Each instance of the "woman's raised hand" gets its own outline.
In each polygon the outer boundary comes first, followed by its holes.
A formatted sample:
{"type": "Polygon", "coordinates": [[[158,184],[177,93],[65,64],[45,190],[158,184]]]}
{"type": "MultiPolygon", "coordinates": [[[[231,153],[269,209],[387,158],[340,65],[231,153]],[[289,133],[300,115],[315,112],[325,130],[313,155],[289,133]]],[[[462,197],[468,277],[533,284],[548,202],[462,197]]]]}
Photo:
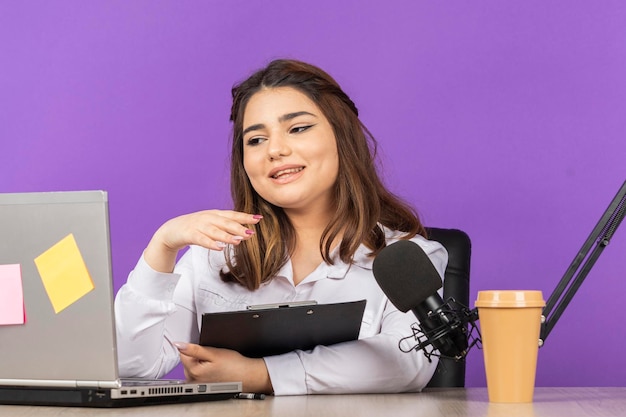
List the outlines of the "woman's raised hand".
{"type": "Polygon", "coordinates": [[[175,264],[178,251],[190,245],[197,245],[213,250],[222,250],[228,244],[236,245],[254,235],[254,231],[249,227],[256,224],[261,220],[262,216],[227,210],[206,210],[176,217],[164,223],[154,234],[144,253],[144,259],[155,270],[161,272],[172,272],[175,264]]]}

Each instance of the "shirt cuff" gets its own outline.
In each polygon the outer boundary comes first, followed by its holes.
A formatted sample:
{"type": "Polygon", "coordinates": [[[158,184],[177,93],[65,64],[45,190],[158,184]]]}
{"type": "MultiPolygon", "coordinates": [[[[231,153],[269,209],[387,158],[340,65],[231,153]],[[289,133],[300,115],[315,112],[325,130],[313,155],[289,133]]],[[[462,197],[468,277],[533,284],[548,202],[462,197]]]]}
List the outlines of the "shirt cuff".
{"type": "Polygon", "coordinates": [[[129,276],[127,283],[134,292],[141,294],[146,297],[157,300],[172,300],[174,291],[180,278],[180,274],[172,273],[164,273],[156,271],[151,267],[147,263],[142,255],[135,268],[129,276]]]}
{"type": "Polygon", "coordinates": [[[297,352],[290,352],[285,354],[266,357],[263,358],[267,368],[275,395],[279,396],[292,395],[303,395],[308,394],[305,380],[306,374],[301,360],[297,352]]]}

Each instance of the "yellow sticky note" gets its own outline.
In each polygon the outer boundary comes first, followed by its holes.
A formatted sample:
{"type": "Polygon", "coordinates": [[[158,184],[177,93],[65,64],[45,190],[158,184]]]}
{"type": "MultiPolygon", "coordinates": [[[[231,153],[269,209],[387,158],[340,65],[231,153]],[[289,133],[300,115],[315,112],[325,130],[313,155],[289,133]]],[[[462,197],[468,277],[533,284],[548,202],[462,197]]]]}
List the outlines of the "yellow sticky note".
{"type": "Polygon", "coordinates": [[[25,323],[25,316],[23,290],[22,284],[21,267],[19,264],[11,264],[7,265],[0,265],[0,325],[16,325],[25,323]]]}
{"type": "Polygon", "coordinates": [[[34,261],[39,271],[43,284],[54,309],[57,314],[81,298],[95,287],[72,233],[64,238],[39,256],[34,261]]]}

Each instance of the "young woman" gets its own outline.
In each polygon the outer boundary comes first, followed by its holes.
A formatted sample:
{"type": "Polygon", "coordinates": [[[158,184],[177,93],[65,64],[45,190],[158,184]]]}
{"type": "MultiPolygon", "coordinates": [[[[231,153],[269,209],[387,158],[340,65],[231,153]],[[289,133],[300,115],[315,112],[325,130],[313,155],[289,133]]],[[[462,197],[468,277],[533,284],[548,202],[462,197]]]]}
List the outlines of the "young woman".
{"type": "Polygon", "coordinates": [[[208,210],[177,217],[164,223],[154,234],[137,265],[115,298],[120,367],[123,377],[162,377],[182,360],[187,379],[198,381],[242,381],[244,391],[288,395],[327,393],[358,393],[420,391],[435,371],[436,361],[429,362],[421,352],[402,353],[397,342],[409,332],[415,316],[397,311],[378,286],[372,273],[372,261],[381,248],[398,239],[410,239],[422,247],[442,276],[448,257],[442,245],[426,239],[423,227],[414,211],[385,188],[375,169],[375,141],[359,119],[356,106],[329,75],[313,65],[291,60],[276,60],[233,89],[232,121],[231,186],[234,210],[208,210]],[[197,345],[202,313],[241,310],[249,305],[306,300],[328,303],[353,301],[367,299],[359,340],[264,358],[247,358],[234,351],[197,345]],[[190,248],[176,264],[178,251],[190,248]]]}

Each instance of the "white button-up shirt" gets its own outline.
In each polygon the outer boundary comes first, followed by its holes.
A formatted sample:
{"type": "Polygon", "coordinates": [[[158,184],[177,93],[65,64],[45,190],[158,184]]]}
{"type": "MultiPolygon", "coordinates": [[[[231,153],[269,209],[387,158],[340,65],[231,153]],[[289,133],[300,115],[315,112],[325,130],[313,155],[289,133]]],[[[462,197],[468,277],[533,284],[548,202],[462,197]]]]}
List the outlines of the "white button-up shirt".
{"type": "MultiPolygon", "coordinates": [[[[389,301],[376,282],[372,272],[373,257],[366,256],[369,250],[361,244],[350,266],[337,259],[334,265],[322,263],[298,285],[293,284],[291,262],[287,262],[275,277],[253,292],[238,284],[222,282],[218,272],[225,266],[224,253],[193,246],[182,256],[172,274],[156,272],[141,258],[125,284],[118,292],[115,303],[119,362],[121,376],[160,378],[179,364],[179,354],[172,342],[198,342],[203,313],[243,310],[249,305],[310,300],[325,304],[361,300],[367,300],[358,340],[329,346],[319,346],[310,351],[296,351],[264,358],[276,396],[327,393],[372,393],[420,391],[432,377],[437,363],[436,357],[431,363],[419,350],[404,354],[398,347],[399,340],[412,334],[411,325],[417,321],[413,313],[401,313],[389,301]]],[[[422,247],[442,277],[447,263],[447,252],[439,243],[417,236],[411,240],[422,247]]],[[[389,234],[388,244],[396,239],[389,234]]]]}

